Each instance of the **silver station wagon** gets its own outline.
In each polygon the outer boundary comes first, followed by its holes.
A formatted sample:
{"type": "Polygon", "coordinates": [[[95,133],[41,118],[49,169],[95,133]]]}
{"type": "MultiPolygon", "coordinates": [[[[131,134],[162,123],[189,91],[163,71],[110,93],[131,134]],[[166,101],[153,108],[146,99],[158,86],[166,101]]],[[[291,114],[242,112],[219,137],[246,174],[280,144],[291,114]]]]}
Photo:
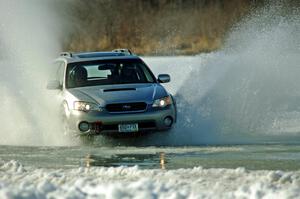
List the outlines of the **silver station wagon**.
{"type": "Polygon", "coordinates": [[[142,134],[146,132],[152,132],[170,130],[176,121],[176,107],[174,98],[166,90],[160,83],[166,83],[170,81],[170,76],[166,74],[161,74],[156,78],[143,60],[126,49],[119,49],[111,52],[96,52],[74,53],[65,52],[55,61],[56,69],[56,77],[52,80],[48,82],[47,88],[51,90],[58,89],[62,104],[61,108],[66,132],[73,132],[82,135],[127,135],[142,134]]]}

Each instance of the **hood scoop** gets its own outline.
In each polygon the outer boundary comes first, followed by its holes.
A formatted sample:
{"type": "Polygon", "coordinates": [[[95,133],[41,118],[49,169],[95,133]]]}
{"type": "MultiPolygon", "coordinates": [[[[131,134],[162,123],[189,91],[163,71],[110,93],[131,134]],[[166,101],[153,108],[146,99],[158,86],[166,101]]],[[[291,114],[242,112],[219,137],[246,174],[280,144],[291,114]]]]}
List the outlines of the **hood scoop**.
{"type": "Polygon", "coordinates": [[[104,89],[103,92],[108,92],[123,91],[134,91],[137,89],[135,88],[116,88],[112,89],[104,89]]]}

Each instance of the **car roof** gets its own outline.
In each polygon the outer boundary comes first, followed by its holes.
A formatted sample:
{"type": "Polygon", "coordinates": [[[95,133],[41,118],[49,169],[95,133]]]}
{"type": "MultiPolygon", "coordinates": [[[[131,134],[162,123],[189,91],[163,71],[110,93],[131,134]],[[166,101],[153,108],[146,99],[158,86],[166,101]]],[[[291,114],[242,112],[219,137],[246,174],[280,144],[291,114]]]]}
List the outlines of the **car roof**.
{"type": "Polygon", "coordinates": [[[67,52],[62,52],[60,58],[59,56],[58,60],[63,60],[67,62],[68,63],[80,62],[85,61],[107,60],[116,59],[140,59],[139,57],[131,53],[132,52],[126,49],[121,49],[121,51],[119,50],[115,50],[111,52],[107,51],[101,52],[79,52],[75,53],[67,52]]]}

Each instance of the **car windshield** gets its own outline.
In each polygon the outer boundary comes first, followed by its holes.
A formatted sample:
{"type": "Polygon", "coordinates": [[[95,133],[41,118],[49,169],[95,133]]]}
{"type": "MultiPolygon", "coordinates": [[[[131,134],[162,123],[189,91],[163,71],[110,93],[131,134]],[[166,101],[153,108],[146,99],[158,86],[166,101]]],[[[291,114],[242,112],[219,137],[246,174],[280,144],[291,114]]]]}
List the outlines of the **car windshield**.
{"type": "Polygon", "coordinates": [[[155,77],[145,64],[141,60],[135,59],[130,59],[126,60],[105,60],[84,62],[72,63],[68,65],[66,73],[66,87],[71,88],[100,85],[121,84],[151,83],[157,82],[156,81],[155,77]]]}

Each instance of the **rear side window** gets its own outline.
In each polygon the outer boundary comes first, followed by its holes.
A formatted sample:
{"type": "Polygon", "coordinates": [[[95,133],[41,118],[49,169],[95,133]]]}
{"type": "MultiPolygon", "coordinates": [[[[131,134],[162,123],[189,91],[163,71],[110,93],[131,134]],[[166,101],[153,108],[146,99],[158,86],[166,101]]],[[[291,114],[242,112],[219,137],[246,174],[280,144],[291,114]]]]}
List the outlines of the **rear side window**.
{"type": "Polygon", "coordinates": [[[64,81],[64,68],[65,70],[64,64],[65,63],[61,62],[59,63],[59,67],[57,71],[57,75],[56,73],[57,76],[56,81],[57,79],[60,83],[60,85],[63,85],[64,81]]]}
{"type": "Polygon", "coordinates": [[[55,80],[60,82],[60,85],[63,85],[64,80],[65,76],[64,77],[65,63],[63,62],[60,61],[53,63],[52,69],[50,71],[50,80],[55,80]]]}

